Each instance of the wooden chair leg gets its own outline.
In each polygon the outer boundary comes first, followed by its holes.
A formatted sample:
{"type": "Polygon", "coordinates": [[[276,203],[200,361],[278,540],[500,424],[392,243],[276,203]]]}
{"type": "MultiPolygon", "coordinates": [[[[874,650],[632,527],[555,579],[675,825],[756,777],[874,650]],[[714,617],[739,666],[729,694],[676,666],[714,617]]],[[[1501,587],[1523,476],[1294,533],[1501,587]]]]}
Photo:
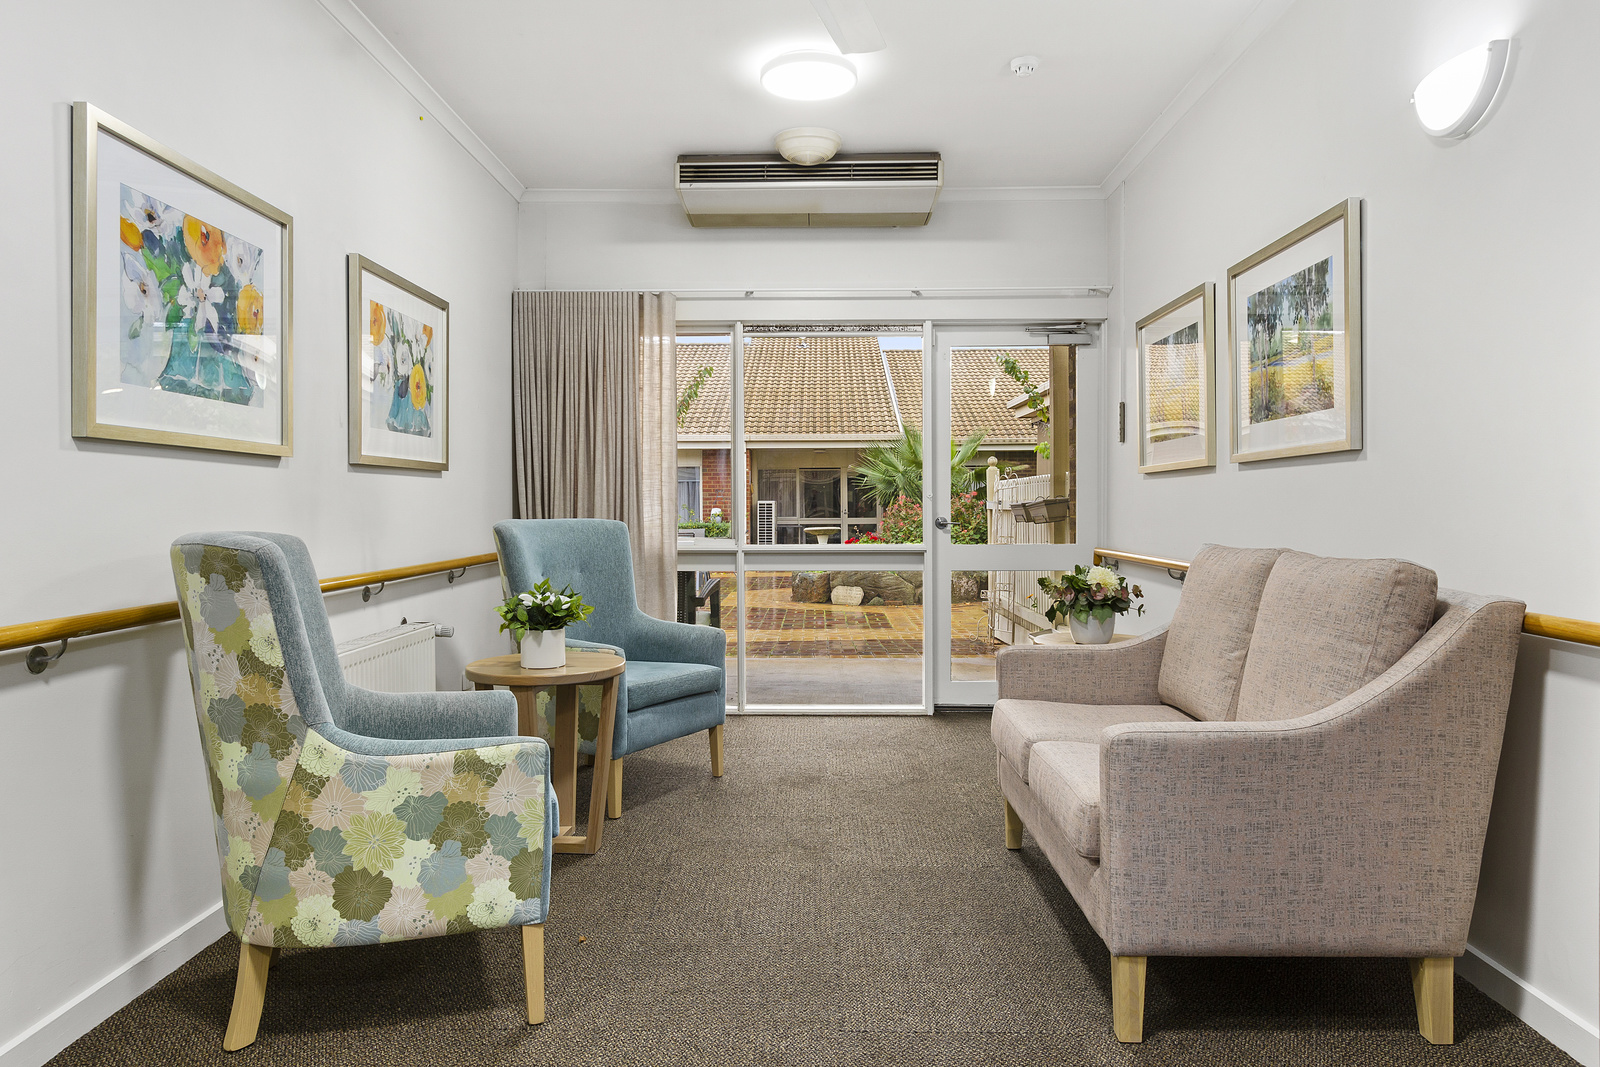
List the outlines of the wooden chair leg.
{"type": "Polygon", "coordinates": [[[724,724],[718,724],[708,730],[712,776],[719,778],[723,776],[724,751],[723,740],[724,724]]]}
{"type": "Polygon", "coordinates": [[[1413,959],[1409,960],[1420,1034],[1431,1044],[1453,1045],[1453,957],[1413,959]]]}
{"type": "Polygon", "coordinates": [[[1003,800],[1005,824],[1005,842],[1008,849],[1017,850],[1022,847],[1023,824],[1019,815],[1008,800],[1003,800]]]}
{"type": "Polygon", "coordinates": [[[276,952],[276,948],[259,946],[247,942],[242,943],[232,1010],[225,1033],[223,1043],[224,1050],[230,1052],[247,1047],[256,1040],[270,963],[276,952]]]}
{"type": "Polygon", "coordinates": [[[1147,957],[1117,956],[1111,957],[1111,979],[1114,1027],[1117,1039],[1125,1044],[1142,1042],[1142,1031],[1147,957]]]}
{"type": "Polygon", "coordinates": [[[617,819],[621,817],[622,811],[622,792],[623,758],[617,758],[612,761],[606,799],[606,813],[608,818],[617,819]]]}
{"type": "Polygon", "coordinates": [[[521,927],[527,1013],[529,1025],[539,1025],[545,1021],[544,954],[543,924],[534,924],[521,927]]]}

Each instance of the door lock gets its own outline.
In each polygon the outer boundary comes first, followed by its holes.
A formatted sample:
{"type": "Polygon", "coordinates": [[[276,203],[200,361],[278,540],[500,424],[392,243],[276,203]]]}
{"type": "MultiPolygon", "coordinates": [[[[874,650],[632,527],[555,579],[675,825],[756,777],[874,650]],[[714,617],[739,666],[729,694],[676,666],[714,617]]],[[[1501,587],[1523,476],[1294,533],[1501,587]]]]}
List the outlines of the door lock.
{"type": "Polygon", "coordinates": [[[940,516],[934,519],[934,526],[941,531],[948,530],[951,524],[951,520],[947,517],[940,516]]]}

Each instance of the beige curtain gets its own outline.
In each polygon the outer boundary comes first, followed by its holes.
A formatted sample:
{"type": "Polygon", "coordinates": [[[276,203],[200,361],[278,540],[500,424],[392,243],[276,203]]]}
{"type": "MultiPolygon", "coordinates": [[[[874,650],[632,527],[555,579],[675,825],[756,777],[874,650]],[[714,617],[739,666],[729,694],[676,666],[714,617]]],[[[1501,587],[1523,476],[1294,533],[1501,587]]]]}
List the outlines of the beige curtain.
{"type": "Polygon", "coordinates": [[[622,520],[629,527],[640,608],[657,618],[675,618],[676,535],[675,302],[671,295],[630,292],[535,292],[513,293],[513,357],[512,380],[514,488],[515,515],[522,518],[598,517],[622,520]]]}
{"type": "Polygon", "coordinates": [[[677,472],[675,337],[676,325],[675,295],[668,293],[640,293],[639,298],[638,399],[639,481],[642,487],[639,524],[631,525],[637,588],[641,608],[651,615],[668,620],[676,618],[677,472]]]}

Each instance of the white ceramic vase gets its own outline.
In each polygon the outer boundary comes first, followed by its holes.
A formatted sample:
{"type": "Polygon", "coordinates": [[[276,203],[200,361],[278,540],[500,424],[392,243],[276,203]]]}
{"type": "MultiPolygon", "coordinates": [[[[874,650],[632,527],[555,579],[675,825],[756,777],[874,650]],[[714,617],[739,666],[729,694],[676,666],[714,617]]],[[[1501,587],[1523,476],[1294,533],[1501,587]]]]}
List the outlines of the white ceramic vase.
{"type": "Polygon", "coordinates": [[[520,662],[522,667],[528,669],[551,669],[563,667],[566,662],[565,629],[537,631],[526,631],[520,642],[520,662]]]}
{"type": "Polygon", "coordinates": [[[1103,620],[1090,619],[1082,622],[1075,616],[1069,616],[1069,625],[1075,644],[1106,644],[1110,642],[1115,630],[1115,614],[1103,620]]]}

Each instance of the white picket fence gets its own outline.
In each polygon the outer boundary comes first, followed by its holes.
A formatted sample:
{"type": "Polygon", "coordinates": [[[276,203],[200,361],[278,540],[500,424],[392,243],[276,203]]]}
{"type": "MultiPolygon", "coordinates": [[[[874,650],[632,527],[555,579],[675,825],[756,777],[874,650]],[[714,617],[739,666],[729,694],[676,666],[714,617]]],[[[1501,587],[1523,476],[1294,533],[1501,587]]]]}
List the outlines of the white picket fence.
{"type": "MultiPolygon", "coordinates": [[[[1027,600],[1037,589],[1037,579],[1050,572],[1004,572],[989,573],[989,618],[991,635],[997,640],[1009,645],[1026,642],[1028,633],[1050,628],[1052,623],[1027,600]]],[[[1029,523],[1021,519],[1021,510],[1011,510],[1012,505],[1050,495],[1051,479],[1049,474],[1024,478],[995,478],[989,483],[989,544],[1029,544],[1050,543],[1051,525],[1029,523]]]]}

